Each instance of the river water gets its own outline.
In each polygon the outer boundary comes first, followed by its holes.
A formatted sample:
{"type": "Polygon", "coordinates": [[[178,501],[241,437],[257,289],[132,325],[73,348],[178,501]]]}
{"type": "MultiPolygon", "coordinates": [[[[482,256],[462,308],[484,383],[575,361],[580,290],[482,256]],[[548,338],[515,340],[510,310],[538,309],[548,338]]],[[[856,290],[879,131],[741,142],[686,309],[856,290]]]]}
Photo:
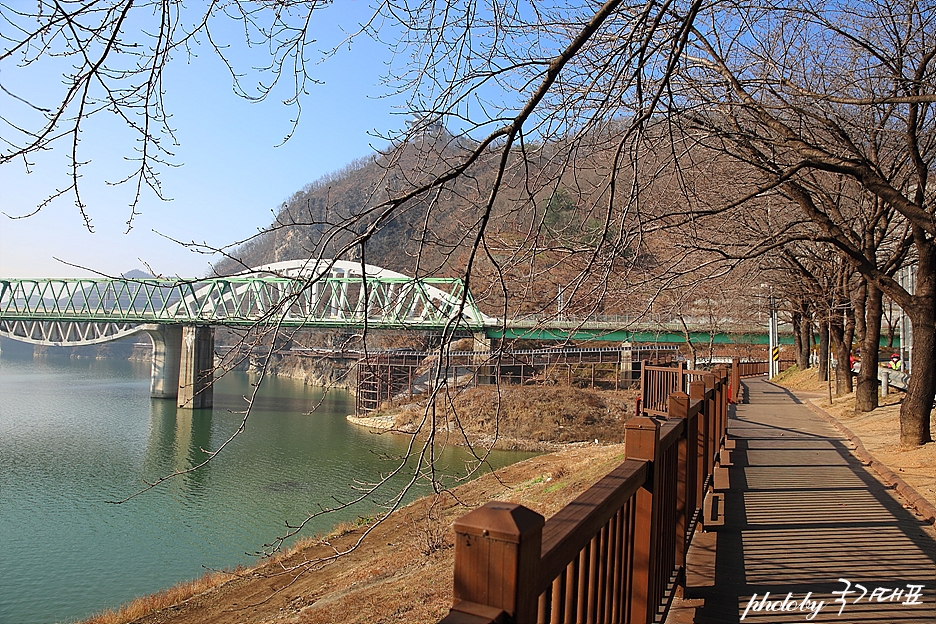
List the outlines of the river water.
{"type": "MultiPolygon", "coordinates": [[[[144,482],[202,462],[208,449],[215,449],[238,428],[252,379],[245,373],[230,374],[216,382],[213,410],[177,410],[173,401],[149,399],[149,364],[110,360],[4,357],[0,357],[0,624],[52,623],[73,620],[216,569],[254,562],[256,552],[284,531],[285,523],[301,521],[308,512],[351,497],[353,480],[373,480],[396,464],[388,458],[406,453],[406,437],[376,434],[349,424],[344,418],[355,406],[348,392],[313,388],[291,379],[266,378],[244,432],[202,470],[181,476],[119,505],[111,503],[139,491],[144,482]]],[[[303,535],[326,531],[336,523],[375,513],[371,502],[315,520],[303,535]]],[[[441,452],[441,464],[450,472],[463,471],[468,455],[459,448],[441,452]]],[[[530,455],[504,452],[491,458],[497,467],[530,455]]]]}

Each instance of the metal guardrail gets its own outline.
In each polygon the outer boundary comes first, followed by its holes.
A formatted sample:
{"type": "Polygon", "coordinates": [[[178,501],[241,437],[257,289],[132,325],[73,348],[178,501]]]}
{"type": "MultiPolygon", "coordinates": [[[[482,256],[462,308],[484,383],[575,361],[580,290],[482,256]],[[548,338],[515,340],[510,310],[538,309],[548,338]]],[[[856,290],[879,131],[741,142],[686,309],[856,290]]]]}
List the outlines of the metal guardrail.
{"type": "Polygon", "coordinates": [[[878,369],[878,378],[881,384],[881,392],[883,396],[887,396],[889,392],[889,387],[895,387],[907,391],[910,375],[909,373],[901,370],[895,370],[879,366],[878,369]]]}

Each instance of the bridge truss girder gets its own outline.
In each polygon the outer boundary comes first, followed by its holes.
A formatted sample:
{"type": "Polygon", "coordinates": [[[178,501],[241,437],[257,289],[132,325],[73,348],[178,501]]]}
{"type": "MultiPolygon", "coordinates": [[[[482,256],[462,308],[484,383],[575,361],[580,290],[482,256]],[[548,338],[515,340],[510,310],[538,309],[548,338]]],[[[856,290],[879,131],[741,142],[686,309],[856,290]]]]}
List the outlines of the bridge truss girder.
{"type": "Polygon", "coordinates": [[[71,346],[100,344],[122,339],[138,333],[141,330],[132,323],[101,322],[47,321],[0,320],[0,336],[27,343],[50,346],[71,346]]]}
{"type": "Polygon", "coordinates": [[[399,329],[439,330],[456,321],[462,329],[478,329],[491,322],[480,312],[460,279],[434,278],[415,279],[382,268],[341,261],[296,261],[264,266],[239,276],[198,280],[132,279],[36,279],[0,280],[0,336],[39,344],[70,345],[93,344],[119,339],[136,332],[135,325],[142,323],[197,325],[399,329]]]}

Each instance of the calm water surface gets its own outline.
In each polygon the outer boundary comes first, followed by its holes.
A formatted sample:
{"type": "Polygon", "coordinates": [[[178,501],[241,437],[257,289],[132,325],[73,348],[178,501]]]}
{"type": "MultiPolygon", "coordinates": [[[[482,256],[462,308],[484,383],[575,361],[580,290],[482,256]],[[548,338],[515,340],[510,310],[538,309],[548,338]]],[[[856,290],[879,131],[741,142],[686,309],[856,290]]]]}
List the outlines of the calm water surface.
{"type": "MultiPolygon", "coordinates": [[[[244,395],[251,391],[250,377],[240,372],[217,381],[214,410],[177,410],[173,401],[149,399],[149,364],[103,360],[0,357],[0,624],[52,623],[73,620],[204,573],[206,568],[224,568],[256,560],[253,554],[282,532],[286,521],[297,522],[332,496],[349,499],[351,481],[373,479],[393,466],[383,456],[404,454],[406,440],[398,436],[377,435],[349,424],[343,417],[353,411],[353,397],[344,391],[322,391],[290,379],[267,378],[244,433],[206,467],[173,480],[120,505],[108,503],[138,491],[144,481],[202,462],[205,449],[215,449],[240,426],[244,395]]],[[[306,535],[327,530],[335,523],[374,513],[372,503],[323,518],[307,529],[306,535]]],[[[458,449],[444,452],[441,463],[453,472],[463,470],[466,454],[458,449]]],[[[529,454],[499,453],[492,461],[497,467],[523,458],[529,454]]]]}

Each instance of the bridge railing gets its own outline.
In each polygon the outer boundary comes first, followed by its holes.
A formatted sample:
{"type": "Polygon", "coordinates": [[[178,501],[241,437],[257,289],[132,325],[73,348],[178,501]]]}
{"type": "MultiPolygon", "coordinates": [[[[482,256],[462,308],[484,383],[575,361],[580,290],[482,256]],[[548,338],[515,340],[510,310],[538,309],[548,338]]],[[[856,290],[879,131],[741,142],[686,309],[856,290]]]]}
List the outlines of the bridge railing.
{"type": "Polygon", "coordinates": [[[626,424],[625,461],[548,520],[519,504],[491,502],[455,521],[454,605],[441,624],[483,624],[508,621],[520,623],[599,622],[648,623],[664,619],[676,587],[685,581],[685,554],[701,518],[701,507],[725,432],[729,374],[723,370],[689,383],[689,393],[675,392],[668,397],[665,418],[636,417],[626,424]]]}

